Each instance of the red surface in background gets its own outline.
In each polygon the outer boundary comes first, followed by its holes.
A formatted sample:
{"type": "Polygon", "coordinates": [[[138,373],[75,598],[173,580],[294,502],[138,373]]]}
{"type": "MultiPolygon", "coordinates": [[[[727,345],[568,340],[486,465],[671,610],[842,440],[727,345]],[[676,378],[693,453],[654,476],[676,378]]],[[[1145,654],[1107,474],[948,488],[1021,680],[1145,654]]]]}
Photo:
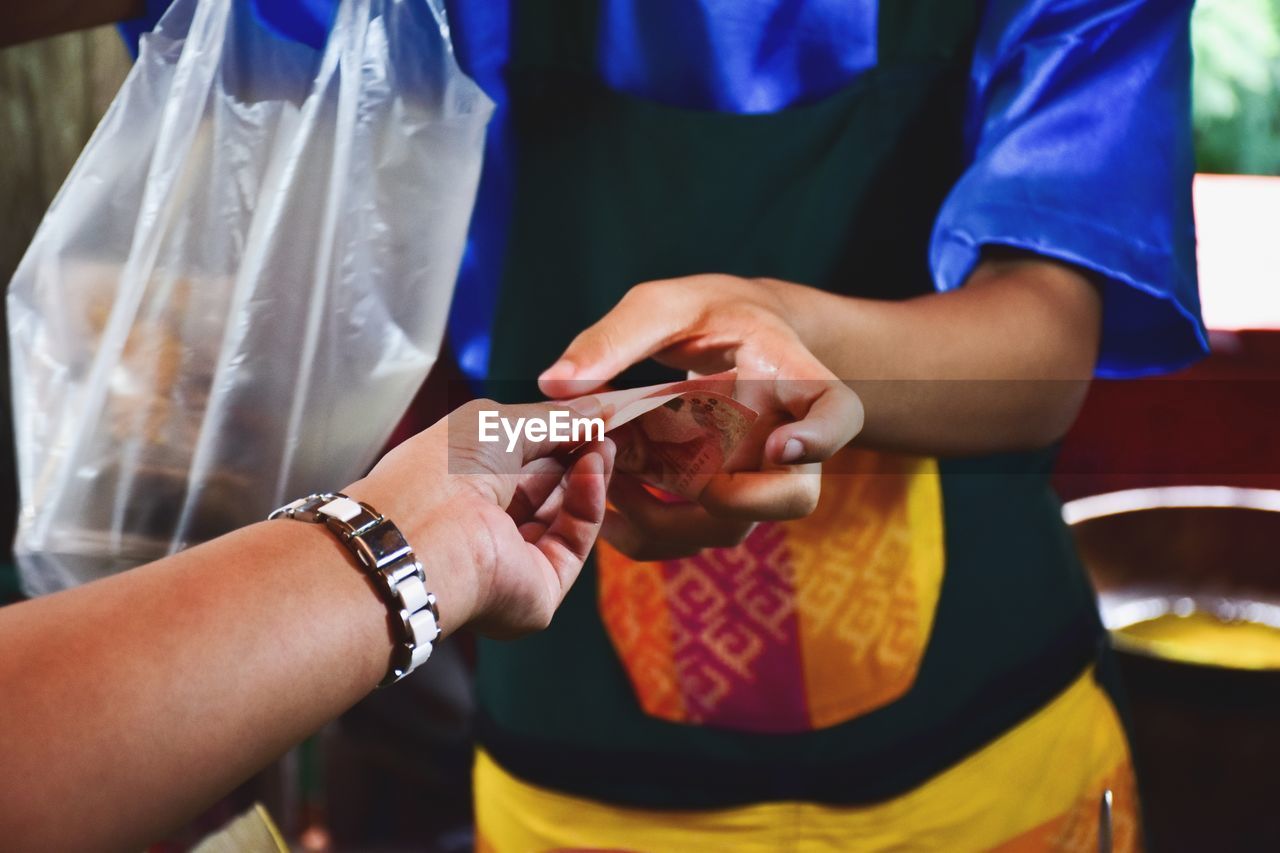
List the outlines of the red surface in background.
{"type": "Polygon", "coordinates": [[[1280,489],[1280,332],[1276,331],[1213,332],[1212,354],[1201,363],[1171,376],[1130,381],[1095,381],[1077,421],[1064,442],[1053,480],[1064,499],[1131,488],[1170,485],[1222,485],[1280,489]]]}

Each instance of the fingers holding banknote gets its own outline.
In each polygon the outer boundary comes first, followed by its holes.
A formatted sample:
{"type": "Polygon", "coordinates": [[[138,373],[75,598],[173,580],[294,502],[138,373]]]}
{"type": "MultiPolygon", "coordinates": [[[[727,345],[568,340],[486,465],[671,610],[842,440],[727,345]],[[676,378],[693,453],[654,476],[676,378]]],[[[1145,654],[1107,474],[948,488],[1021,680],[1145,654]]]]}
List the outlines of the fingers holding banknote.
{"type": "Polygon", "coordinates": [[[863,415],[860,399],[809,352],[793,329],[780,302],[766,285],[753,280],[723,275],[702,275],[637,285],[599,321],[578,335],[557,361],[540,376],[540,387],[552,398],[567,398],[591,393],[630,366],[651,357],[670,366],[706,375],[736,368],[742,401],[758,411],[785,414],[763,448],[768,461],[785,464],[823,461],[854,438],[862,427],[863,415]]]}
{"type": "Polygon", "coordinates": [[[553,409],[565,410],[565,405],[501,406],[490,401],[473,401],[389,453],[365,478],[347,489],[349,495],[372,504],[399,522],[407,538],[427,566],[440,601],[441,618],[456,627],[466,623],[491,636],[510,637],[545,627],[578,575],[604,520],[606,488],[613,469],[615,447],[608,438],[588,443],[530,439],[528,432],[512,436],[510,443],[480,441],[479,421],[485,411],[512,420],[549,417],[553,409]]]}
{"type": "Polygon", "coordinates": [[[636,286],[601,320],[580,334],[539,382],[551,397],[590,393],[632,364],[651,357],[662,363],[702,375],[732,369],[736,372],[733,396],[758,414],[747,438],[700,491],[694,504],[670,505],[644,491],[618,484],[609,493],[616,511],[607,519],[603,535],[630,556],[647,559],[654,553],[677,556],[739,540],[755,521],[803,518],[816,506],[820,489],[820,464],[857,436],[864,420],[860,399],[807,350],[767,287],[751,280],[709,274],[636,286]]]}
{"type": "Polygon", "coordinates": [[[712,516],[701,504],[687,501],[674,502],[660,498],[650,492],[635,478],[625,474],[617,474],[610,485],[609,498],[611,507],[607,510],[600,536],[631,559],[646,561],[673,559],[696,553],[702,549],[732,547],[741,543],[754,527],[754,521],[712,516]]]}

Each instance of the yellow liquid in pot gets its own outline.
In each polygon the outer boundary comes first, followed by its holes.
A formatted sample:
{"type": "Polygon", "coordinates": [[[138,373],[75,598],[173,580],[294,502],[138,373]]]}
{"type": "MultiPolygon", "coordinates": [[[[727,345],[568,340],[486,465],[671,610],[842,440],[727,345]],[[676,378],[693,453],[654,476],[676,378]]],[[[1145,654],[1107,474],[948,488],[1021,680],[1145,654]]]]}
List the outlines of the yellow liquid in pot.
{"type": "Polygon", "coordinates": [[[1280,669],[1280,629],[1263,623],[1243,621],[1224,621],[1210,613],[1195,611],[1185,616],[1167,614],[1118,629],[1111,633],[1117,648],[1175,661],[1240,669],[1257,670],[1280,669]]]}

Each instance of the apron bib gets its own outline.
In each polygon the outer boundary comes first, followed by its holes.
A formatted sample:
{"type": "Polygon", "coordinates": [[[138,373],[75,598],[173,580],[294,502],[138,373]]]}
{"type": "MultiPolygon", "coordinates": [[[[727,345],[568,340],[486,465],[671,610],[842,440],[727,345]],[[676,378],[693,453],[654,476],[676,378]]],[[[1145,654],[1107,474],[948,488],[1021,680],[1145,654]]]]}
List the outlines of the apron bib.
{"type": "MultiPolygon", "coordinates": [[[[530,782],[618,803],[685,809],[782,798],[852,803],[887,796],[919,783],[1009,728],[1076,678],[1095,654],[1096,616],[1047,482],[1049,454],[1013,454],[994,460],[931,460],[850,449],[825,465],[822,501],[810,519],[759,526],[742,546],[659,563],[634,563],[602,544],[546,632],[512,643],[481,642],[478,678],[480,743],[503,767],[530,782]]],[[[535,379],[581,330],[602,317],[638,282],[701,273],[772,277],[866,298],[902,299],[933,291],[927,249],[935,213],[965,166],[964,124],[969,58],[981,3],[944,0],[880,3],[878,65],[826,99],[771,114],[743,115],[675,108],[609,91],[594,79],[592,2],[524,0],[516,4],[506,117],[513,195],[487,394],[513,402],[539,398],[535,379]]],[[[677,377],[649,363],[623,377],[651,383],[677,377]]]]}
{"type": "MultiPolygon", "coordinates": [[[[511,78],[516,190],[507,264],[494,335],[491,375],[525,387],[505,389],[513,399],[537,395],[527,380],[552,361],[574,335],[614,306],[630,287],[643,281],[706,272],[772,277],[865,297],[902,298],[932,290],[925,257],[929,226],[945,191],[961,170],[964,65],[936,55],[930,61],[876,68],[824,101],[771,114],[739,115],[672,108],[608,91],[577,74],[527,71],[511,78]]],[[[935,462],[848,450],[827,466],[821,505],[812,517],[796,523],[761,525],[740,548],[709,550],[689,559],[637,565],[604,544],[598,551],[598,604],[605,627],[644,711],[669,721],[763,732],[792,732],[838,724],[894,700],[911,686],[928,640],[944,567],[940,489],[935,462]]],[[[641,368],[644,381],[668,378],[641,368]]]]}

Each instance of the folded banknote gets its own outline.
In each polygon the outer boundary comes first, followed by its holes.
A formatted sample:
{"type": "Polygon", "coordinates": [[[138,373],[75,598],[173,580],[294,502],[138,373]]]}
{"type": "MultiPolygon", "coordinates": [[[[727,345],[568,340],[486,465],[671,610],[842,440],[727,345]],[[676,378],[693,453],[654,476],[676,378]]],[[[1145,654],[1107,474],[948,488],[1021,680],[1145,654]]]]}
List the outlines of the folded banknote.
{"type": "Polygon", "coordinates": [[[736,374],[728,372],[715,375],[642,388],[590,394],[600,405],[606,432],[618,448],[615,468],[667,492],[688,499],[695,499],[714,475],[722,470],[734,451],[746,437],[758,414],[732,397],[736,374]]]}

